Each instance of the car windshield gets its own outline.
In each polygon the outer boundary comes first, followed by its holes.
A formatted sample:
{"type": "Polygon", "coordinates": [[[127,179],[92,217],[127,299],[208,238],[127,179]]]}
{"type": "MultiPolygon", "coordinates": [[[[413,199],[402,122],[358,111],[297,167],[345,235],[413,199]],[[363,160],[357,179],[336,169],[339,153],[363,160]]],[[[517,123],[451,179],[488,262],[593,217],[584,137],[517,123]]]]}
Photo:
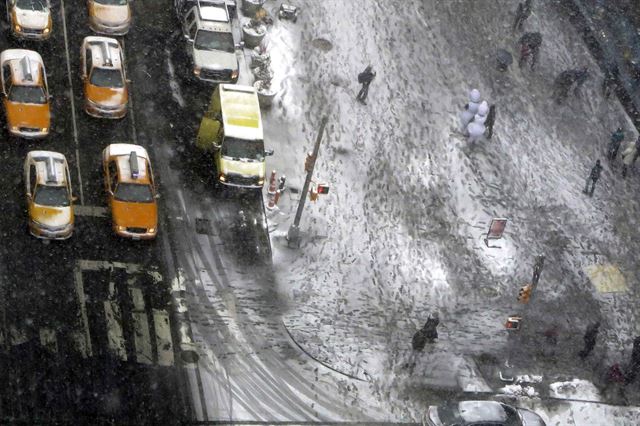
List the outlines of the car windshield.
{"type": "Polygon", "coordinates": [[[43,0],[17,0],[16,4],[17,8],[27,10],[40,11],[44,11],[47,3],[43,0]]]}
{"type": "Polygon", "coordinates": [[[147,184],[142,184],[130,183],[124,182],[126,183],[119,183],[114,194],[114,199],[121,201],[128,202],[149,203],[153,201],[153,197],[150,186],[147,184]]]}
{"type": "Polygon", "coordinates": [[[38,86],[26,86],[14,85],[11,89],[9,96],[9,100],[13,102],[23,103],[40,104],[46,104],[46,98],[45,93],[42,87],[38,86]]]}
{"type": "Polygon", "coordinates": [[[458,409],[457,408],[457,404],[448,404],[438,407],[437,412],[441,422],[446,425],[450,425],[461,424],[462,420],[459,415],[458,409]]]}
{"type": "Polygon", "coordinates": [[[123,88],[123,81],[121,73],[118,69],[104,68],[94,68],[91,74],[90,81],[91,84],[100,87],[123,88]]]}
{"type": "Polygon", "coordinates": [[[264,156],[264,144],[263,140],[246,140],[237,138],[227,137],[222,145],[221,152],[223,156],[235,159],[263,160],[264,156]]]}
{"type": "Polygon", "coordinates": [[[228,32],[218,32],[203,30],[199,30],[196,35],[194,44],[196,49],[201,50],[217,50],[230,53],[234,53],[235,46],[232,34],[228,32]]]}
{"type": "Polygon", "coordinates": [[[97,3],[107,5],[127,5],[128,1],[129,0],[93,0],[97,3]]]}
{"type": "Polygon", "coordinates": [[[37,187],[34,197],[34,203],[39,205],[57,207],[66,207],[70,205],[69,193],[66,186],[50,186],[42,185],[37,187]]]}

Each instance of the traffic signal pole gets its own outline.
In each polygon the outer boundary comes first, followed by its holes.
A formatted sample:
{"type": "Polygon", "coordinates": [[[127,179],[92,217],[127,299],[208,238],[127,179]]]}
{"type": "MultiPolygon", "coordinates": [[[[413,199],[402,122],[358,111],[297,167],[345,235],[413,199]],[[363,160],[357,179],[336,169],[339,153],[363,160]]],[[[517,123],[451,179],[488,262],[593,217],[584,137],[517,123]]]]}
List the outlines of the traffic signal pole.
{"type": "Polygon", "coordinates": [[[287,235],[288,246],[300,247],[300,236],[299,225],[312,178],[315,165],[322,137],[327,122],[327,118],[325,115],[322,119],[311,157],[310,165],[306,169],[307,173],[300,198],[294,221],[290,226],[287,235]]]}
{"type": "MultiPolygon", "coordinates": [[[[503,372],[500,372],[501,379],[505,381],[513,381],[513,376],[510,370],[512,367],[511,362],[514,346],[522,344],[522,330],[526,316],[529,311],[529,305],[534,296],[540,277],[544,265],[545,257],[544,255],[538,255],[535,259],[533,275],[527,296],[523,298],[524,306],[521,310],[519,316],[519,323],[517,328],[509,331],[508,346],[507,355],[505,363],[507,370],[503,372]]],[[[521,289],[522,291],[526,286],[521,289]]]]}

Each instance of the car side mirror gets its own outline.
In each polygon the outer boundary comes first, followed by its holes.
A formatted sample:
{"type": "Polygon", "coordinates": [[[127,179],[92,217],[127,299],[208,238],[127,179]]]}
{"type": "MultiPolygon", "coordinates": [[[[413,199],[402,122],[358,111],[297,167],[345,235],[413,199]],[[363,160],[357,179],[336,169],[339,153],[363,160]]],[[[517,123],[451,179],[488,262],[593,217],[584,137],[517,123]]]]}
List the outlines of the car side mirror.
{"type": "Polygon", "coordinates": [[[132,82],[132,80],[128,79],[125,80],[127,84],[131,84],[132,82]]]}
{"type": "Polygon", "coordinates": [[[264,151],[265,156],[272,156],[274,154],[274,150],[273,149],[269,149],[264,151]]]}
{"type": "Polygon", "coordinates": [[[78,197],[76,196],[72,196],[71,199],[72,202],[74,203],[78,201],[78,197]]]}
{"type": "Polygon", "coordinates": [[[26,195],[27,199],[31,200],[30,199],[32,198],[32,194],[30,193],[26,193],[26,195]]]}
{"type": "Polygon", "coordinates": [[[158,193],[156,193],[154,197],[156,199],[160,199],[161,197],[162,196],[158,193]]]}
{"type": "Polygon", "coordinates": [[[245,42],[244,41],[240,41],[239,43],[235,45],[235,48],[238,49],[243,49],[245,45],[245,42]]]}

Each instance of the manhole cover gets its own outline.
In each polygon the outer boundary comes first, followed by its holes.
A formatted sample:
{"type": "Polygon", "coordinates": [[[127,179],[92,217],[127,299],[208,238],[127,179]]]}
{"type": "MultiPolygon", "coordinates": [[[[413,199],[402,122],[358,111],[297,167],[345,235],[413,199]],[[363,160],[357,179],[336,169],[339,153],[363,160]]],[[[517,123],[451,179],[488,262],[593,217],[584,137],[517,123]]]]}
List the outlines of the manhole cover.
{"type": "Polygon", "coordinates": [[[196,232],[200,234],[202,234],[209,235],[211,231],[210,230],[210,222],[208,219],[200,218],[196,218],[195,220],[195,224],[196,232]]]}
{"type": "Polygon", "coordinates": [[[312,41],[312,46],[319,49],[323,51],[327,51],[331,50],[333,46],[331,42],[325,39],[321,38],[317,38],[312,41]]]}

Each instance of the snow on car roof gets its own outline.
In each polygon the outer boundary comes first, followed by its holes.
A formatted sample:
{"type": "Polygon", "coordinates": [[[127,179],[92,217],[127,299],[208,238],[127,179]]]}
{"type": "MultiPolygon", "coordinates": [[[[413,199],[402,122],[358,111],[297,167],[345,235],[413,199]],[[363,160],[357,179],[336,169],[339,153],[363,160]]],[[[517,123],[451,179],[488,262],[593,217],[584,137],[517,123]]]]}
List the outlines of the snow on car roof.
{"type": "Polygon", "coordinates": [[[263,139],[263,133],[260,109],[257,94],[254,88],[250,86],[230,85],[220,85],[220,99],[225,131],[225,135],[242,139],[251,140],[259,140],[263,139]]]}
{"type": "Polygon", "coordinates": [[[60,185],[66,182],[65,172],[66,158],[61,154],[56,152],[46,151],[31,151],[29,155],[35,163],[36,171],[36,177],[38,184],[45,185],[60,185]]]}
{"type": "Polygon", "coordinates": [[[491,421],[496,422],[503,422],[507,420],[507,416],[501,404],[494,401],[463,401],[458,403],[458,409],[461,417],[468,423],[481,422],[487,422],[491,421]]]}
{"type": "Polygon", "coordinates": [[[108,66],[116,69],[120,69],[122,65],[120,59],[120,45],[116,39],[104,37],[89,36],[85,38],[85,42],[90,48],[92,56],[92,62],[94,66],[101,67],[108,66]],[[107,60],[110,59],[111,66],[107,60]]]}
{"type": "Polygon", "coordinates": [[[228,17],[227,12],[224,6],[220,7],[216,6],[201,6],[200,11],[201,19],[209,21],[226,22],[229,20],[228,17]]]}

